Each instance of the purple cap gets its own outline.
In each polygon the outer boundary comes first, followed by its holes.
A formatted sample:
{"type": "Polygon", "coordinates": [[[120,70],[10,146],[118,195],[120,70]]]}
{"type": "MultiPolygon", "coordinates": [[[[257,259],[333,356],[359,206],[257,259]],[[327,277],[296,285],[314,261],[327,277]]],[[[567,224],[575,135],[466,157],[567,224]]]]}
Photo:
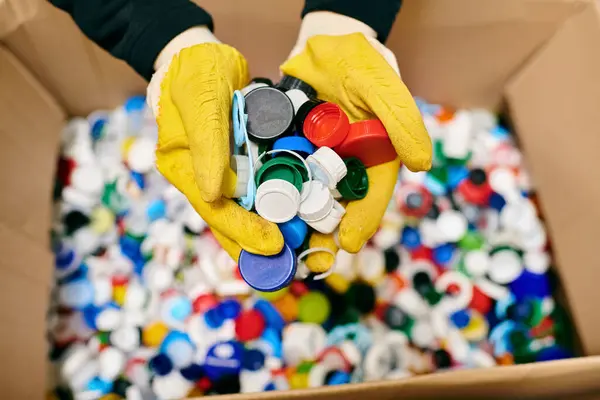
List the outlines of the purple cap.
{"type": "Polygon", "coordinates": [[[268,292],[276,291],[289,285],[296,273],[297,262],[295,254],[291,248],[286,244],[284,244],[282,251],[276,255],[270,256],[264,256],[250,253],[244,250],[241,253],[238,262],[241,276],[251,287],[259,291],[268,292]]]}

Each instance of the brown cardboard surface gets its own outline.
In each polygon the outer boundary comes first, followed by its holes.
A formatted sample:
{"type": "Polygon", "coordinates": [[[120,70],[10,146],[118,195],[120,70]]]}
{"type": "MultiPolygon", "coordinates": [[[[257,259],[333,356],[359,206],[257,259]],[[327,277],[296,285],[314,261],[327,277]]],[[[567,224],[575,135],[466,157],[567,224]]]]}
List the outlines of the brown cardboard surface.
{"type": "Polygon", "coordinates": [[[7,0],[0,0],[0,38],[13,31],[24,22],[32,18],[37,11],[38,5],[39,4],[38,0],[20,0],[19,2],[15,2],[7,0]]]}
{"type": "MultiPolygon", "coordinates": [[[[4,38],[4,42],[56,97],[70,115],[85,115],[94,110],[116,106],[129,96],[145,92],[146,82],[123,62],[114,58],[86,38],[67,14],[55,8],[45,0],[31,0],[40,4],[36,15],[4,38]]],[[[12,3],[22,0],[3,0],[12,3]]]]}
{"type": "Polygon", "coordinates": [[[600,21],[598,3],[590,3],[586,10],[568,21],[553,38],[510,84],[507,91],[512,116],[525,151],[527,160],[540,194],[541,203],[547,219],[557,258],[557,264],[584,350],[589,354],[600,354],[600,321],[597,307],[600,257],[597,240],[600,235],[600,210],[597,205],[600,194],[600,172],[597,163],[600,146],[600,128],[597,123],[598,108],[600,104],[600,81],[597,76],[600,69],[600,21]]]}
{"type": "Polygon", "coordinates": [[[56,162],[56,154],[58,147],[59,133],[64,120],[64,113],[48,93],[9,51],[0,46],[0,113],[0,138],[2,138],[2,157],[0,157],[0,186],[3,194],[0,198],[0,219],[4,224],[29,236],[39,243],[48,243],[51,206],[49,202],[56,162]]]}

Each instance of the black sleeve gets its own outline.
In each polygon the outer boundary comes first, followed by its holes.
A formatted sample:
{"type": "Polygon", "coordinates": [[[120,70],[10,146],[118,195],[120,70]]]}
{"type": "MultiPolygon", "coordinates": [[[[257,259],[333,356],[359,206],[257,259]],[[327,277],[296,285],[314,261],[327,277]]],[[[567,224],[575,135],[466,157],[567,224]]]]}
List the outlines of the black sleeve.
{"type": "Polygon", "coordinates": [[[93,41],[116,57],[125,61],[148,81],[152,75],[154,62],[160,52],[172,38],[191,27],[202,25],[207,25],[212,31],[213,25],[211,16],[201,8],[188,0],[48,0],[53,4],[70,14],[83,33],[93,41]]]}
{"type": "Polygon", "coordinates": [[[382,43],[386,40],[402,4],[402,0],[306,0],[302,15],[303,18],[307,13],[315,11],[329,11],[344,15],[358,20],[368,25],[377,32],[378,38],[382,43]]]}

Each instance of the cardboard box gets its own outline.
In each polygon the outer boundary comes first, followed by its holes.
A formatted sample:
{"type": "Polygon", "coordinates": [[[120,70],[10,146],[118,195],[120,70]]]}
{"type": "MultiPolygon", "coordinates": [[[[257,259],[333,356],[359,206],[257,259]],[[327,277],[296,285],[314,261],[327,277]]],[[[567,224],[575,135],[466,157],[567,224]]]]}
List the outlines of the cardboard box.
{"type": "MultiPolygon", "coordinates": [[[[596,165],[600,133],[597,117],[600,106],[600,3],[590,0],[406,0],[388,43],[398,58],[403,76],[413,93],[432,101],[457,106],[508,107],[541,199],[555,251],[557,267],[585,357],[572,360],[478,370],[442,373],[403,380],[288,392],[221,397],[225,399],[317,399],[482,398],[549,398],[582,399],[600,398],[600,356],[600,316],[597,309],[600,275],[600,254],[597,243],[600,232],[600,170],[596,165]]],[[[4,399],[36,399],[44,396],[46,350],[44,327],[51,279],[52,256],[48,248],[50,223],[50,196],[60,129],[67,115],[82,115],[95,109],[113,107],[132,93],[144,92],[144,83],[125,64],[110,57],[83,36],[68,17],[41,0],[0,0],[0,188],[0,358],[0,390],[4,399]]],[[[238,48],[247,56],[254,74],[277,78],[277,65],[286,57],[296,38],[302,1],[258,0],[244,3],[233,0],[205,0],[200,3],[215,16],[217,36],[238,48]]]]}

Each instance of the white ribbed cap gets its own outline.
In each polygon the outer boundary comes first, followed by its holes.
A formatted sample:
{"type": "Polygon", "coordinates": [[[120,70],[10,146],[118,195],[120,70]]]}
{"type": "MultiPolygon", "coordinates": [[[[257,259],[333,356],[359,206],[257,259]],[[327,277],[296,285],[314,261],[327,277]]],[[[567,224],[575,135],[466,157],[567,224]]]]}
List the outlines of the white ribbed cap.
{"type": "Polygon", "coordinates": [[[332,233],[338,226],[342,218],[345,214],[345,209],[340,203],[333,199],[333,207],[328,214],[324,217],[316,221],[311,221],[307,222],[310,227],[321,233],[326,234],[332,233]]]}
{"type": "Polygon", "coordinates": [[[301,205],[300,200],[301,196],[296,187],[291,183],[281,179],[272,179],[264,182],[258,187],[256,195],[255,206],[257,213],[264,218],[269,221],[277,223],[282,223],[291,220],[298,212],[301,205]]]}
{"type": "Polygon", "coordinates": [[[250,178],[249,163],[249,157],[244,155],[232,155],[230,159],[230,164],[232,169],[235,173],[237,178],[235,191],[233,195],[234,198],[240,198],[246,196],[248,187],[248,182],[250,178]]]}
{"type": "Polygon", "coordinates": [[[108,347],[101,351],[98,357],[99,365],[99,377],[105,381],[113,381],[123,372],[126,362],[126,356],[122,351],[114,347],[108,347]]]}
{"type": "Polygon", "coordinates": [[[321,147],[306,159],[315,180],[320,181],[331,189],[334,189],[339,181],[347,175],[347,168],[341,157],[333,150],[331,148],[323,146],[321,147]]]}
{"type": "Polygon", "coordinates": [[[185,398],[192,386],[192,383],[186,380],[177,370],[173,370],[171,373],[165,376],[155,376],[155,377],[152,383],[152,388],[155,395],[161,400],[179,400],[185,398]]]}
{"type": "Polygon", "coordinates": [[[327,186],[325,186],[322,182],[313,180],[303,184],[302,196],[305,196],[304,200],[300,203],[300,207],[298,211],[300,218],[307,222],[312,222],[320,220],[329,214],[334,205],[334,200],[327,186]],[[308,192],[308,195],[304,194],[308,192]]]}
{"type": "Polygon", "coordinates": [[[127,156],[127,164],[131,170],[140,173],[146,173],[153,169],[155,162],[155,156],[156,142],[150,138],[144,137],[138,137],[133,143],[129,149],[127,156]]]}
{"type": "Polygon", "coordinates": [[[92,164],[78,166],[72,173],[70,186],[79,191],[85,194],[93,196],[99,196],[102,192],[104,188],[104,181],[102,171],[100,167],[92,164]]]}

